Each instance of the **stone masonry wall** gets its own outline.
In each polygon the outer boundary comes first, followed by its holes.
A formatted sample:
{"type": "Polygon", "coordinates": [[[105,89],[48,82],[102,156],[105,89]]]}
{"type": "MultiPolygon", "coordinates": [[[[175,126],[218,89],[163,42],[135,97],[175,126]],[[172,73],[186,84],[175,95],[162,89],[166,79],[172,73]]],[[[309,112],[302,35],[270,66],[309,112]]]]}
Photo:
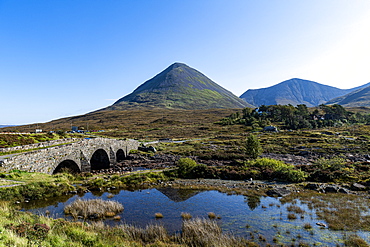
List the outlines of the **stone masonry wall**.
{"type": "Polygon", "coordinates": [[[96,150],[101,149],[105,150],[109,156],[112,153],[116,154],[119,149],[122,149],[126,156],[130,150],[137,150],[138,146],[138,141],[132,140],[127,140],[123,141],[105,138],[96,138],[94,139],[84,139],[70,144],[42,149],[17,155],[4,160],[0,168],[1,171],[6,172],[16,169],[32,172],[38,172],[52,174],[55,168],[64,160],[72,160],[78,165],[81,171],[88,171],[90,167],[89,161],[96,150]]]}

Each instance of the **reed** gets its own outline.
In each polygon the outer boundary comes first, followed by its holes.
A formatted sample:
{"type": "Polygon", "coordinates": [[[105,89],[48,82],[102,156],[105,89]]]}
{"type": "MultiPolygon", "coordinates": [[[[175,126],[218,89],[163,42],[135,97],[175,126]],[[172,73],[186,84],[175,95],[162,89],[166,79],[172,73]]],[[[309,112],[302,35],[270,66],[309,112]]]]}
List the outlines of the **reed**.
{"type": "Polygon", "coordinates": [[[182,230],[182,234],[180,240],[180,242],[189,246],[210,247],[233,246],[237,247],[242,246],[246,246],[245,240],[239,239],[231,235],[223,234],[221,229],[218,225],[216,221],[209,220],[197,218],[189,220],[183,221],[182,230]]]}
{"type": "Polygon", "coordinates": [[[131,240],[136,241],[147,243],[151,243],[159,241],[168,241],[169,237],[169,236],[165,228],[161,225],[149,225],[144,228],[142,228],[124,224],[118,227],[123,231],[125,237],[131,240]]]}
{"type": "Polygon", "coordinates": [[[75,218],[81,215],[85,219],[93,219],[102,218],[106,216],[111,217],[120,212],[124,209],[123,205],[118,202],[114,201],[110,201],[98,199],[85,200],[78,199],[72,203],[64,208],[64,213],[70,215],[71,215],[75,218]]]}

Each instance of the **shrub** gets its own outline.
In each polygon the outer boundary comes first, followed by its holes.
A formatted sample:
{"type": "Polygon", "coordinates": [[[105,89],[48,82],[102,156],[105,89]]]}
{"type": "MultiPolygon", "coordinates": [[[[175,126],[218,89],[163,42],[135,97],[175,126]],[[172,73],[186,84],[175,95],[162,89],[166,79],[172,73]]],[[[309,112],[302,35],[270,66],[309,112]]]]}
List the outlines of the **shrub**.
{"type": "Polygon", "coordinates": [[[368,164],[364,167],[360,164],[355,164],[346,162],[343,158],[334,157],[336,158],[328,159],[322,158],[317,160],[313,165],[305,166],[301,166],[309,175],[309,181],[336,182],[352,182],[360,179],[367,173],[366,169],[368,169],[368,164]]]}
{"type": "Polygon", "coordinates": [[[188,176],[188,175],[197,165],[197,163],[193,160],[189,158],[180,158],[177,163],[178,169],[178,174],[180,177],[184,177],[188,176]]]}
{"type": "Polygon", "coordinates": [[[50,227],[45,224],[42,224],[38,223],[32,224],[25,222],[18,225],[14,225],[12,224],[5,226],[9,229],[15,232],[18,236],[23,237],[25,237],[31,242],[39,243],[43,241],[47,236],[50,229],[50,227]]]}
{"type": "Polygon", "coordinates": [[[284,163],[284,162],[277,160],[266,158],[262,158],[254,160],[246,164],[248,165],[246,166],[259,168],[260,172],[265,175],[262,179],[270,179],[275,178],[281,180],[293,182],[301,182],[305,180],[307,176],[305,172],[298,169],[293,165],[284,163]]]}
{"type": "Polygon", "coordinates": [[[179,177],[186,178],[194,178],[207,177],[208,175],[208,168],[206,165],[202,164],[198,164],[193,160],[189,158],[180,158],[178,162],[177,163],[178,167],[177,174],[179,177]]]}

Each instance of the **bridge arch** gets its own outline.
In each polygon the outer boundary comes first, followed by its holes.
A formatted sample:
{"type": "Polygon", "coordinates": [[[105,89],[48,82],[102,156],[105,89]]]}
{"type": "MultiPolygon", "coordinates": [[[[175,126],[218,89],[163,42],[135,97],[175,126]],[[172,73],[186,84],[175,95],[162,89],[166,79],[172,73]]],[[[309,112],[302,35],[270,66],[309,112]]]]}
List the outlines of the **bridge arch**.
{"type": "Polygon", "coordinates": [[[116,153],[116,162],[120,162],[126,159],[126,157],[125,153],[122,149],[118,149],[116,153]]]}
{"type": "Polygon", "coordinates": [[[67,170],[73,173],[80,173],[81,171],[79,167],[76,162],[70,159],[68,159],[63,161],[54,169],[53,174],[59,173],[65,170],[67,170]]]}
{"type": "Polygon", "coordinates": [[[91,157],[90,161],[91,169],[92,170],[108,169],[110,166],[110,159],[108,154],[104,149],[100,148],[95,151],[91,157]]]}

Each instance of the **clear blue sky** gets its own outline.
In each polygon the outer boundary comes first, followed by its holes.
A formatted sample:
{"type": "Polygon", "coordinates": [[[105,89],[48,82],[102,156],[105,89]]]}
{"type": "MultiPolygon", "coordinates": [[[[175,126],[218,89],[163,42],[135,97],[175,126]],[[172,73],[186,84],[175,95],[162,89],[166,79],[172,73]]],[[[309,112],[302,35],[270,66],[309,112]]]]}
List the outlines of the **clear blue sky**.
{"type": "Polygon", "coordinates": [[[114,101],[130,93],[139,85],[157,74],[174,62],[183,62],[200,71],[222,86],[239,96],[248,89],[266,87],[294,77],[306,79],[341,88],[350,88],[370,82],[370,1],[366,0],[173,0],[68,0],[59,1],[32,0],[0,0],[0,124],[22,124],[44,122],[67,116],[82,114],[111,105],[114,101]]]}

